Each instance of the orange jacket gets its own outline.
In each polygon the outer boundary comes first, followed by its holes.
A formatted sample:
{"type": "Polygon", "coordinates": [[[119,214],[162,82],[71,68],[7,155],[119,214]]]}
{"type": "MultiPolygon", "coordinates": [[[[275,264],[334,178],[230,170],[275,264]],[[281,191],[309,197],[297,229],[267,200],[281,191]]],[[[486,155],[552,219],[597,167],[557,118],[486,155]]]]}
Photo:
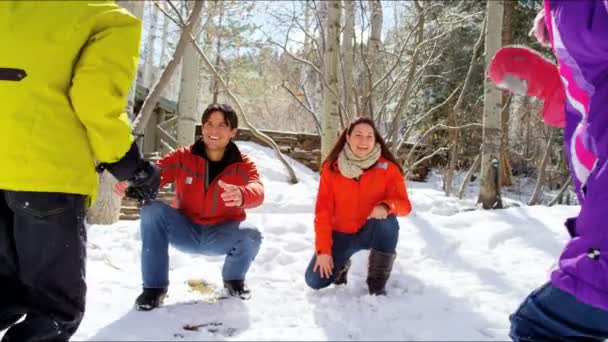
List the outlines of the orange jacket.
{"type": "Polygon", "coordinates": [[[241,153],[235,143],[230,143],[225,153],[225,157],[227,165],[223,171],[210,182],[208,175],[209,167],[204,156],[204,147],[200,141],[192,145],[175,150],[157,162],[161,170],[161,189],[165,184],[175,183],[175,192],[174,207],[194,222],[200,224],[214,224],[230,220],[243,221],[246,217],[245,209],[257,207],[262,204],[264,197],[264,189],[255,164],[249,157],[241,153]],[[219,180],[238,186],[243,196],[243,203],[241,207],[226,207],[220,196],[224,191],[218,184],[219,180]]]}
{"type": "Polygon", "coordinates": [[[343,176],[339,171],[337,161],[333,165],[333,170],[327,162],[322,167],[315,212],[315,220],[316,248],[317,254],[331,254],[332,242],[332,231],[355,234],[364,226],[373,208],[379,204],[386,204],[390,209],[389,214],[404,216],[410,213],[411,205],[407,195],[404,178],[398,167],[384,158],[380,157],[376,164],[367,170],[360,176],[358,181],[343,176]]]}

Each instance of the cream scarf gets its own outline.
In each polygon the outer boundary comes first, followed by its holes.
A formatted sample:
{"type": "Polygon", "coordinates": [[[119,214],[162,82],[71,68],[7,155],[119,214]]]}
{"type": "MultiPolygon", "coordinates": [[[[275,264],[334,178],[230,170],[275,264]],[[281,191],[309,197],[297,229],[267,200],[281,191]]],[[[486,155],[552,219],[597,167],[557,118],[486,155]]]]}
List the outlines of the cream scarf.
{"type": "Polygon", "coordinates": [[[363,158],[356,157],[347,142],[338,156],[338,164],[340,172],[342,175],[348,178],[357,178],[362,174],[364,170],[375,164],[381,155],[381,147],[377,142],[369,155],[363,158]]]}

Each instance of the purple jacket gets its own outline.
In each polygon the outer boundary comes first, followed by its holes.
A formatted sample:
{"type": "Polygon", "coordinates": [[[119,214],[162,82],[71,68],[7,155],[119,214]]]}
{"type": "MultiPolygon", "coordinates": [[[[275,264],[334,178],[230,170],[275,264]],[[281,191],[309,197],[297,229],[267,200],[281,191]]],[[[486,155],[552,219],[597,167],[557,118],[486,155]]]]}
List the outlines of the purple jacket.
{"type": "Polygon", "coordinates": [[[553,272],[551,278],[553,285],[574,295],[580,301],[608,311],[608,167],[606,160],[608,153],[608,0],[545,0],[546,21],[559,66],[560,73],[566,92],[566,125],[564,135],[565,150],[569,162],[574,184],[581,206],[580,216],[568,220],[566,224],[572,236],[561,255],[558,269],[553,272]]]}

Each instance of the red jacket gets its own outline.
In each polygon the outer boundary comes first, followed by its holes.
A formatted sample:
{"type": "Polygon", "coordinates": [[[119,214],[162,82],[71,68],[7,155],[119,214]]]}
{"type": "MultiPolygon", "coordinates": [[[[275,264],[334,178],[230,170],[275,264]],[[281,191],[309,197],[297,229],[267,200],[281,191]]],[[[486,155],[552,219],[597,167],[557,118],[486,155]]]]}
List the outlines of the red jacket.
{"type": "Polygon", "coordinates": [[[180,148],[167,155],[157,162],[161,170],[161,187],[171,183],[175,183],[175,197],[173,206],[197,224],[214,224],[230,220],[241,221],[245,220],[246,216],[244,209],[256,207],[262,204],[264,197],[264,190],[255,164],[249,157],[241,153],[235,143],[230,143],[227,148],[223,160],[226,164],[225,168],[210,182],[208,178],[209,170],[207,160],[204,156],[204,145],[200,141],[190,146],[180,148]],[[243,205],[239,207],[226,207],[221,197],[223,190],[217,183],[220,179],[226,183],[238,186],[243,196],[243,205]]]}
{"type": "Polygon", "coordinates": [[[322,169],[316,204],[315,218],[316,249],[318,254],[331,254],[332,240],[332,231],[355,234],[364,226],[373,208],[379,204],[386,204],[390,209],[388,213],[403,217],[411,212],[411,205],[407,195],[404,178],[398,167],[381,156],[374,166],[364,171],[358,181],[344,176],[340,173],[337,162],[333,164],[333,169],[328,163],[324,164],[322,169]]]}

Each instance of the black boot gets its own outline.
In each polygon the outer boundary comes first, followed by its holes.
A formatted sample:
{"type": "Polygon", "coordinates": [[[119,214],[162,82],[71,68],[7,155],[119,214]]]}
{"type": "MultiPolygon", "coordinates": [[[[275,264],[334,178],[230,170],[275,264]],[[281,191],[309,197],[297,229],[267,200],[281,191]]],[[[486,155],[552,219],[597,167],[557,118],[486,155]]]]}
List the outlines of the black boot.
{"type": "Polygon", "coordinates": [[[243,280],[229,280],[224,282],[224,288],[226,288],[231,296],[239,297],[244,300],[247,300],[251,298],[251,292],[245,284],[243,280]]]}
{"type": "Polygon", "coordinates": [[[338,273],[336,277],[333,282],[333,284],[338,285],[343,285],[347,284],[347,276],[349,269],[351,265],[351,261],[349,258],[343,267],[338,273]]]}
{"type": "Polygon", "coordinates": [[[396,254],[382,252],[371,248],[369,256],[368,272],[367,283],[370,295],[386,295],[385,285],[390,275],[396,254]]]}
{"type": "Polygon", "coordinates": [[[149,311],[162,305],[163,301],[166,296],[167,292],[167,288],[144,288],[142,293],[136,298],[135,306],[138,311],[149,311]]]}

